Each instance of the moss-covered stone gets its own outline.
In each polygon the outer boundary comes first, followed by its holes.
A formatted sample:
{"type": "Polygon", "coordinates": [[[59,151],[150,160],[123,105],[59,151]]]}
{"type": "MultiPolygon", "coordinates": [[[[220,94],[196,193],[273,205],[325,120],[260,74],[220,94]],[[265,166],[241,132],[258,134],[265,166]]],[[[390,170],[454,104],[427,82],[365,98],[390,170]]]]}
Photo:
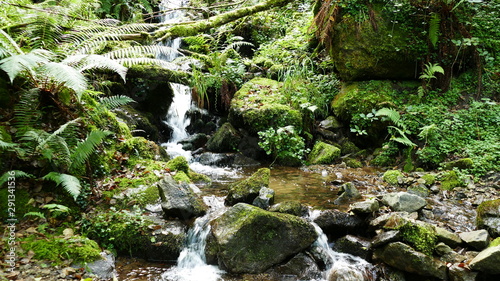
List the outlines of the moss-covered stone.
{"type": "Polygon", "coordinates": [[[238,132],[231,124],[226,122],[222,125],[212,137],[207,142],[206,146],[209,151],[216,152],[233,152],[237,150],[239,144],[242,137],[238,132]]]}
{"type": "Polygon", "coordinates": [[[322,142],[318,141],[314,146],[311,152],[308,157],[308,161],[312,164],[331,164],[335,162],[340,156],[341,152],[340,149],[332,145],[322,142]]]}
{"type": "Polygon", "coordinates": [[[231,106],[229,116],[229,122],[237,127],[244,128],[254,135],[269,128],[273,128],[284,127],[290,125],[295,127],[298,131],[302,131],[302,115],[299,110],[294,109],[287,104],[284,96],[281,92],[282,84],[274,80],[263,78],[255,78],[244,84],[236,94],[231,102],[231,106]]]}
{"type": "Polygon", "coordinates": [[[172,171],[181,171],[185,173],[185,174],[189,174],[189,165],[185,157],[181,156],[177,156],[177,157],[167,162],[166,166],[172,171]]]}
{"type": "Polygon", "coordinates": [[[264,187],[269,187],[270,169],[266,168],[261,168],[256,172],[246,179],[237,182],[232,184],[228,188],[229,192],[225,200],[226,204],[231,205],[241,202],[252,203],[254,199],[258,196],[261,188],[264,187]]]}
{"type": "Polygon", "coordinates": [[[340,147],[342,155],[353,154],[358,153],[360,150],[354,143],[348,140],[344,140],[340,145],[340,147]]]}
{"type": "Polygon", "coordinates": [[[363,164],[359,160],[352,158],[348,158],[344,160],[346,161],[345,162],[347,166],[347,167],[354,168],[359,168],[363,167],[363,164]]]}
{"type": "Polygon", "coordinates": [[[415,248],[415,249],[424,253],[427,255],[432,256],[435,247],[437,242],[437,237],[434,228],[430,225],[425,223],[421,223],[407,222],[398,228],[400,232],[401,236],[404,241],[408,243],[415,248]]]}
{"type": "Polygon", "coordinates": [[[443,164],[443,168],[446,170],[452,170],[453,168],[464,169],[469,169],[473,167],[474,165],[474,163],[472,159],[470,158],[463,158],[461,159],[460,159],[448,162],[443,164]]]}
{"type": "Polygon", "coordinates": [[[500,199],[491,200],[482,202],[477,208],[476,224],[478,229],[487,229],[491,236],[494,237],[500,236],[500,199]]]}
{"type": "Polygon", "coordinates": [[[425,182],[423,183],[428,186],[430,186],[434,184],[436,180],[436,176],[432,174],[426,174],[421,177],[425,182]]]}
{"type": "Polygon", "coordinates": [[[186,173],[182,171],[179,171],[172,177],[178,182],[190,183],[191,181],[189,177],[186,173]]]}
{"type": "Polygon", "coordinates": [[[239,203],[230,209],[220,217],[212,222],[212,231],[213,239],[208,248],[216,251],[220,264],[224,265],[229,272],[236,273],[262,273],[270,267],[283,261],[287,258],[309,247],[317,237],[314,227],[304,219],[290,215],[265,211],[257,207],[242,203],[239,203]]]}
{"type": "Polygon", "coordinates": [[[155,160],[159,158],[162,158],[161,155],[164,155],[163,149],[155,143],[146,139],[142,137],[131,137],[126,139],[118,145],[117,150],[121,152],[121,153],[125,153],[135,160],[140,159],[144,159],[155,160]]]}
{"type": "Polygon", "coordinates": [[[500,246],[500,237],[498,237],[496,238],[490,242],[489,246],[487,247],[493,247],[500,246]]]}
{"type": "Polygon", "coordinates": [[[386,171],[383,175],[383,180],[389,184],[392,185],[397,186],[399,183],[399,179],[403,178],[404,176],[402,172],[398,170],[388,170],[390,171],[386,171]]]}
{"type": "Polygon", "coordinates": [[[456,172],[452,170],[453,171],[448,171],[443,173],[440,177],[441,184],[441,188],[445,190],[450,190],[454,189],[454,188],[462,185],[462,183],[458,176],[456,172]]]}
{"type": "Polygon", "coordinates": [[[307,206],[304,205],[297,201],[286,201],[274,205],[269,208],[269,211],[273,212],[284,213],[293,215],[298,216],[303,216],[307,214],[308,210],[307,206]]]}

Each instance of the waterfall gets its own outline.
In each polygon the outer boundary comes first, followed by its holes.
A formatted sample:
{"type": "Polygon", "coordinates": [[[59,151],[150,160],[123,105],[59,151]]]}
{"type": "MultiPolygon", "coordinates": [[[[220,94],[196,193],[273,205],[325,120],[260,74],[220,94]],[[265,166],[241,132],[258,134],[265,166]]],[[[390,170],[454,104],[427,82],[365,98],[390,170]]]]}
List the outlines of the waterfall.
{"type": "Polygon", "coordinates": [[[209,212],[204,216],[196,219],[193,226],[188,232],[185,247],[181,252],[177,261],[177,265],[162,275],[162,281],[215,281],[222,280],[220,276],[224,272],[216,266],[206,264],[205,253],[206,240],[208,235],[210,232],[210,221],[223,213],[227,209],[224,205],[224,198],[212,196],[203,197],[205,203],[210,207],[209,212]]]}

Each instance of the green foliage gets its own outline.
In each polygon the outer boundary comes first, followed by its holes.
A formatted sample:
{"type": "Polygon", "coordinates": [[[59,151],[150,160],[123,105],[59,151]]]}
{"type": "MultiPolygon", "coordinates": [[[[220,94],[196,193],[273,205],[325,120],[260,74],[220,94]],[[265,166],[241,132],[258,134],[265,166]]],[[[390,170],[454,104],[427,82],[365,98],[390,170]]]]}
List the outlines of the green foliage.
{"type": "Polygon", "coordinates": [[[118,20],[125,21],[138,20],[142,18],[142,13],[153,13],[153,3],[156,4],[156,1],[141,0],[137,1],[127,0],[100,0],[101,5],[99,9],[97,9],[96,13],[99,17],[104,18],[112,17],[118,20]]]}
{"type": "Polygon", "coordinates": [[[279,163],[291,165],[300,164],[304,155],[308,151],[305,147],[304,139],[300,136],[293,126],[279,127],[278,129],[270,128],[264,131],[258,132],[260,140],[258,144],[261,148],[265,150],[266,154],[270,155],[274,158],[273,163],[276,161],[279,163]]]}
{"type": "Polygon", "coordinates": [[[71,175],[58,173],[56,172],[50,172],[41,179],[53,181],[54,182],[58,185],[62,185],[65,190],[76,200],[76,199],[79,195],[81,191],[81,187],[80,182],[77,178],[71,175]]]}
{"type": "Polygon", "coordinates": [[[435,48],[439,38],[439,30],[440,26],[441,18],[440,14],[436,13],[432,13],[431,15],[431,19],[429,22],[429,40],[435,48]]]}
{"type": "Polygon", "coordinates": [[[436,177],[434,175],[430,174],[426,174],[421,177],[424,181],[425,179],[425,185],[430,186],[434,184],[436,179],[436,177]]]}
{"type": "Polygon", "coordinates": [[[121,95],[116,95],[118,96],[113,96],[103,97],[99,98],[99,104],[109,110],[117,108],[128,104],[134,102],[134,100],[127,96],[121,95]]]}

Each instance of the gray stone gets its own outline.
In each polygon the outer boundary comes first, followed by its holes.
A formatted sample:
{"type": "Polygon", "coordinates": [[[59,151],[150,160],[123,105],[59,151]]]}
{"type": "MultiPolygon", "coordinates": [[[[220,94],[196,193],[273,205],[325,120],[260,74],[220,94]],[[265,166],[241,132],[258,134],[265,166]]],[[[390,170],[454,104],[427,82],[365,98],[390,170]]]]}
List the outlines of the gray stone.
{"type": "Polygon", "coordinates": [[[207,143],[208,139],[207,135],[202,133],[198,133],[180,141],[179,142],[184,150],[195,150],[199,148],[204,146],[207,143]]]}
{"type": "Polygon", "coordinates": [[[113,278],[114,275],[117,275],[115,269],[115,258],[112,254],[104,252],[101,252],[102,259],[89,263],[88,262],[85,266],[88,270],[90,272],[96,276],[101,279],[109,279],[113,278]]]}
{"type": "Polygon", "coordinates": [[[480,271],[489,274],[500,274],[500,246],[496,246],[494,247],[490,247],[486,249],[481,252],[471,261],[469,265],[472,270],[480,271]]]}
{"type": "Polygon", "coordinates": [[[237,150],[241,137],[241,136],[235,128],[229,123],[224,123],[208,141],[207,140],[206,146],[209,151],[216,152],[232,152],[237,150]]]}
{"type": "Polygon", "coordinates": [[[442,242],[451,247],[456,247],[462,243],[462,241],[460,237],[456,234],[449,231],[443,228],[439,227],[435,227],[436,235],[438,239],[438,241],[442,242]]]}
{"type": "Polygon", "coordinates": [[[392,230],[388,231],[384,231],[375,236],[373,240],[372,241],[372,246],[375,247],[379,247],[392,242],[396,242],[400,240],[401,236],[399,231],[397,230],[392,230]]]}
{"type": "Polygon", "coordinates": [[[207,243],[206,251],[210,253],[206,256],[216,256],[221,267],[231,273],[260,273],[296,254],[306,249],[316,240],[318,236],[313,226],[304,219],[291,215],[266,211],[254,206],[243,203],[238,203],[218,218],[211,222],[211,233],[213,237],[207,243]]]}
{"type": "Polygon", "coordinates": [[[292,278],[290,280],[321,280],[321,271],[313,258],[308,255],[303,253],[300,253],[296,255],[285,264],[276,266],[269,271],[273,274],[276,274],[280,276],[288,276],[292,278]]]}
{"type": "Polygon", "coordinates": [[[485,229],[489,232],[492,237],[500,237],[500,199],[485,201],[480,204],[477,209],[477,227],[481,229],[485,229]]]}
{"type": "Polygon", "coordinates": [[[453,264],[453,265],[449,267],[449,273],[450,281],[474,281],[478,280],[476,279],[478,274],[477,272],[473,272],[462,266],[459,266],[459,264],[453,264]]]}
{"type": "Polygon", "coordinates": [[[242,202],[251,204],[259,195],[261,188],[268,188],[269,186],[270,170],[267,168],[262,168],[247,178],[234,183],[228,186],[229,191],[227,196],[225,200],[226,205],[233,205],[242,202]]]}
{"type": "Polygon", "coordinates": [[[465,232],[459,234],[459,237],[468,245],[478,250],[482,250],[484,249],[488,246],[490,237],[487,230],[477,230],[477,231],[465,232]]]}
{"type": "Polygon", "coordinates": [[[378,201],[374,199],[353,203],[350,207],[352,212],[356,213],[357,214],[369,214],[378,211],[380,207],[378,201]]]}
{"type": "Polygon", "coordinates": [[[349,182],[348,182],[344,184],[339,188],[340,196],[336,199],[334,200],[334,204],[344,204],[352,200],[361,198],[361,194],[360,193],[354,185],[353,183],[349,182]]]}
{"type": "Polygon", "coordinates": [[[338,252],[351,254],[352,255],[357,256],[365,260],[371,260],[371,253],[370,249],[371,245],[370,241],[362,238],[351,235],[347,235],[343,237],[336,240],[334,244],[333,249],[338,252]]]}
{"type": "Polygon", "coordinates": [[[391,266],[406,272],[413,273],[423,276],[430,276],[442,279],[446,279],[446,267],[445,263],[419,252],[414,250],[412,247],[400,242],[393,242],[381,248],[376,249],[374,253],[374,259],[382,261],[391,266]]]}
{"type": "Polygon", "coordinates": [[[351,215],[337,210],[328,210],[321,213],[314,221],[326,234],[333,238],[338,238],[343,236],[347,234],[364,234],[366,227],[365,223],[362,219],[355,215],[351,215]]]}
{"type": "Polygon", "coordinates": [[[343,127],[343,125],[333,116],[328,116],[326,119],[320,122],[320,127],[327,130],[332,130],[338,129],[343,127]]]}
{"type": "Polygon", "coordinates": [[[270,207],[268,211],[283,213],[289,214],[297,216],[303,216],[307,214],[308,212],[308,207],[296,201],[284,201],[286,202],[281,202],[270,207]]]}
{"type": "Polygon", "coordinates": [[[162,201],[161,204],[162,209],[166,218],[173,217],[184,219],[188,219],[194,217],[201,216],[205,214],[208,207],[204,203],[202,199],[196,194],[192,190],[189,185],[183,182],[177,183],[172,177],[168,176],[161,180],[158,185],[160,197],[162,201]]]}
{"type": "Polygon", "coordinates": [[[232,165],[235,159],[235,154],[233,153],[220,153],[204,152],[195,158],[196,161],[204,165],[213,166],[225,166],[232,165]]]}
{"type": "Polygon", "coordinates": [[[272,189],[266,187],[262,187],[259,192],[259,195],[253,200],[252,205],[256,206],[263,209],[267,210],[274,202],[275,191],[272,189]]]}
{"type": "Polygon", "coordinates": [[[425,199],[424,199],[419,196],[405,192],[399,192],[397,193],[388,193],[383,196],[382,201],[385,205],[389,206],[392,210],[397,211],[401,211],[412,212],[417,211],[425,207],[427,203],[425,199]]]}

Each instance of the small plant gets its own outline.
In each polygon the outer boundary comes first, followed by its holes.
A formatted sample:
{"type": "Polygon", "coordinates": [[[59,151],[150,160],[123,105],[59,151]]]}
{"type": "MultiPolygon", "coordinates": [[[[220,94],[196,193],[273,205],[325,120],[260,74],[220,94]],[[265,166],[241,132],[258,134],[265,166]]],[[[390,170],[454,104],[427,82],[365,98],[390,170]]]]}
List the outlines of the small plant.
{"type": "Polygon", "coordinates": [[[292,163],[300,163],[304,155],[309,150],[305,148],[304,139],[297,133],[293,126],[288,126],[284,127],[281,127],[276,130],[274,128],[270,128],[264,131],[258,132],[260,139],[259,146],[265,150],[266,154],[271,155],[275,158],[274,159],[271,165],[276,161],[289,164],[292,163]]]}
{"type": "Polygon", "coordinates": [[[418,96],[420,100],[429,90],[428,87],[432,79],[436,79],[436,73],[439,73],[444,74],[444,69],[436,63],[434,64],[429,62],[429,63],[425,65],[425,68],[423,72],[418,78],[423,80],[423,85],[418,88],[418,96]]]}

